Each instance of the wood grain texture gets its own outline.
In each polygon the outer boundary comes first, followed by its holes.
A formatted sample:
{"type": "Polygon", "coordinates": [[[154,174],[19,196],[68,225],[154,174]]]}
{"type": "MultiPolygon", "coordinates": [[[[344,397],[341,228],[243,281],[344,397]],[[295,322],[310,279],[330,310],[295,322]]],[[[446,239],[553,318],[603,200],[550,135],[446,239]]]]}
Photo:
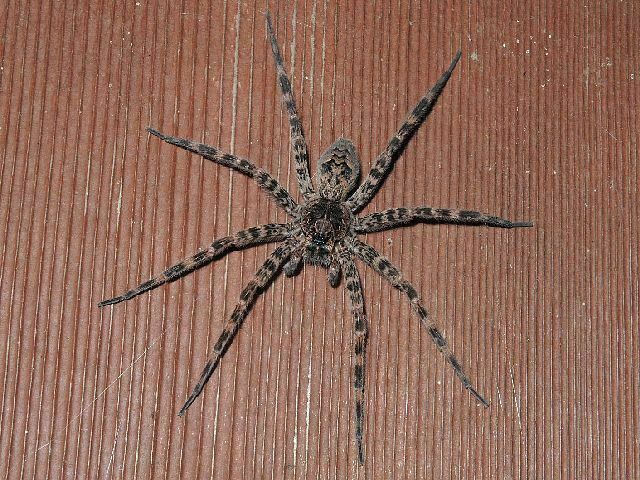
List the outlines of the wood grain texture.
{"type": "Polygon", "coordinates": [[[263,478],[640,479],[638,341],[640,213],[639,181],[640,13],[637,2],[452,2],[248,1],[31,2],[7,0],[0,4],[0,478],[263,478]],[[366,377],[366,466],[358,469],[353,433],[351,316],[344,290],[329,288],[324,271],[308,266],[295,280],[279,277],[257,303],[203,395],[183,419],[175,415],[191,389],[238,294],[273,247],[266,246],[234,253],[182,280],[124,304],[99,310],[96,303],[143,281],[219,237],[243,228],[287,219],[250,180],[149,137],[146,127],[215,145],[253,160],[296,193],[295,171],[289,157],[288,126],[265,33],[264,11],[270,9],[308,139],[313,172],[318,155],[339,135],[353,139],[366,171],[406,114],[461,48],[464,55],[436,108],[365,213],[401,205],[473,208],[512,219],[535,221],[535,229],[515,230],[425,225],[368,235],[367,242],[392,259],[416,286],[478,389],[492,402],[488,410],[476,406],[439,355],[403,296],[359,263],[370,327],[366,377]]]}

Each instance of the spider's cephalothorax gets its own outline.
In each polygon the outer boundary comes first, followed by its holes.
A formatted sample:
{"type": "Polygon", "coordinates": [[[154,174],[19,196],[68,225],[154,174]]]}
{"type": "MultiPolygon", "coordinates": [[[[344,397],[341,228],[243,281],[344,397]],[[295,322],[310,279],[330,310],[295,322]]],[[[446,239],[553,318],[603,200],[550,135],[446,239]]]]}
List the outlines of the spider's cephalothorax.
{"type": "Polygon", "coordinates": [[[291,222],[253,227],[214,241],[210,246],[168,269],[158,276],[119,296],[100,302],[101,307],[127,300],[176,279],[219,258],[230,251],[268,242],[282,242],[271,254],[240,294],[240,300],[227,320],[213,349],[213,356],[207,363],[195,387],[178,414],[183,415],[200,393],[218,365],[257,297],[282,269],[288,275],[295,274],[303,261],[328,268],[329,282],[336,287],[343,272],[353,314],[354,362],[355,434],[359,464],[364,464],[363,430],[364,426],[364,380],[367,327],[362,288],[354,258],[372,268],[397,289],[406,294],[415,313],[466,389],[483,405],[488,406],[488,402],[475,390],[424,307],[416,290],[390,261],[356,236],[420,222],[431,223],[437,222],[510,228],[533,226],[528,222],[515,222],[469,210],[434,208],[425,206],[393,208],[362,216],[355,215],[370,202],[406,145],[430,112],[450,77],[460,57],[459,51],[449,66],[435,84],[411,111],[399,129],[376,159],[370,173],[356,189],[360,173],[360,164],[353,143],[340,138],[320,156],[315,189],[309,173],[307,146],[293,96],[270,20],[267,13],[267,31],[275,61],[282,95],[289,117],[292,153],[295,159],[297,180],[303,200],[299,206],[287,191],[271,175],[248,160],[224,153],[213,147],[189,140],[163,134],[153,129],[148,129],[150,133],[173,145],[198,154],[211,161],[238,171],[255,180],[292,218],[291,222]]]}
{"type": "MultiPolygon", "coordinates": [[[[316,199],[311,200],[300,207],[301,215],[300,226],[308,244],[317,247],[319,252],[330,256],[335,250],[336,243],[342,240],[349,231],[351,224],[352,213],[341,203],[321,197],[316,199]]],[[[325,261],[314,258],[308,251],[309,257],[305,256],[310,262],[315,264],[326,265],[325,261]]]]}
{"type": "Polygon", "coordinates": [[[308,201],[300,206],[300,216],[299,223],[301,232],[300,247],[294,252],[284,267],[285,274],[291,276],[297,273],[302,259],[307,263],[317,265],[328,268],[328,279],[330,284],[335,287],[338,285],[341,269],[338,256],[342,246],[342,241],[350,231],[353,215],[342,203],[335,200],[320,197],[308,201]]]}

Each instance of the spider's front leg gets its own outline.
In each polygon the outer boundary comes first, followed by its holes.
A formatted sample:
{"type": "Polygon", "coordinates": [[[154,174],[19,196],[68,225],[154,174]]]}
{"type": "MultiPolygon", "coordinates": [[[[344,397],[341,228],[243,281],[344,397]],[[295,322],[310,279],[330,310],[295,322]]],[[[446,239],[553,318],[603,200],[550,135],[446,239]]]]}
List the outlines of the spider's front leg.
{"type": "Polygon", "coordinates": [[[411,208],[395,208],[373,213],[357,218],[354,228],[357,233],[361,234],[382,231],[420,222],[435,223],[452,223],[462,225],[480,225],[503,228],[533,227],[533,223],[512,221],[480,212],[468,210],[434,208],[426,206],[411,208]]]}
{"type": "Polygon", "coordinates": [[[182,417],[190,406],[201,393],[205,385],[217,367],[222,357],[232,342],[237,332],[241,326],[255,300],[258,296],[276,276],[294,248],[295,240],[289,239],[277,247],[258,270],[255,276],[243,290],[240,295],[240,299],[233,312],[226,322],[220,335],[213,349],[213,356],[207,363],[195,387],[178,414],[182,417]]]}
{"type": "Polygon", "coordinates": [[[266,224],[264,225],[243,230],[231,236],[224,237],[215,241],[205,250],[200,251],[177,264],[169,268],[159,275],[130,290],[123,294],[100,302],[97,306],[102,307],[122,302],[158,287],[168,282],[172,282],[209,263],[233,249],[245,248],[257,244],[283,240],[288,237],[291,229],[291,224],[266,224]]]}
{"type": "Polygon", "coordinates": [[[354,319],[354,348],[355,352],[354,375],[355,417],[355,434],[358,453],[358,458],[360,465],[364,464],[363,430],[364,426],[364,415],[365,403],[364,399],[365,389],[365,368],[367,333],[367,321],[364,309],[364,303],[362,291],[362,287],[357,269],[349,255],[343,255],[339,260],[344,271],[346,286],[349,293],[351,308],[354,319]]]}
{"type": "Polygon", "coordinates": [[[353,239],[351,251],[359,258],[372,268],[387,280],[397,289],[405,293],[408,297],[414,310],[418,316],[434,342],[447,361],[452,367],[466,389],[481,403],[487,408],[490,404],[478,393],[472,385],[470,380],[463,371],[459,361],[455,358],[443,336],[431,319],[427,311],[420,301],[419,295],[413,286],[407,281],[402,276],[398,269],[385,257],[379,253],[373,248],[357,239],[353,239]]]}

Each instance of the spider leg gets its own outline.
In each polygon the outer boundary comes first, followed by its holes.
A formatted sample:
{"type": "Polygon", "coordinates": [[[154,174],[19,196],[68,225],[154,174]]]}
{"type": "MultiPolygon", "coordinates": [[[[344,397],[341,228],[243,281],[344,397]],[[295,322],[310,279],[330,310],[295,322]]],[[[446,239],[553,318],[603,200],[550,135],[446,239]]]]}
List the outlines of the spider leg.
{"type": "Polygon", "coordinates": [[[174,281],[207,264],[232,249],[238,249],[263,243],[283,240],[288,237],[291,229],[290,224],[267,224],[243,230],[231,236],[224,237],[215,241],[205,250],[200,251],[166,270],[158,276],[151,279],[119,296],[99,302],[98,306],[102,307],[122,302],[153,289],[165,283],[174,281]]]}
{"type": "Polygon", "coordinates": [[[349,292],[352,313],[354,318],[354,343],[355,353],[354,376],[355,416],[356,422],[355,433],[358,452],[358,457],[360,465],[364,465],[363,431],[364,421],[364,410],[365,406],[364,397],[365,391],[364,387],[365,383],[365,361],[367,337],[367,321],[364,309],[364,304],[361,284],[357,269],[350,256],[343,256],[340,260],[345,273],[346,287],[349,292]]]}
{"type": "Polygon", "coordinates": [[[286,73],[278,44],[272,25],[270,14],[267,11],[266,16],[267,32],[277,71],[279,83],[284,103],[287,109],[289,116],[291,148],[295,160],[297,181],[302,194],[306,199],[314,192],[310,177],[309,166],[308,152],[301,121],[298,115],[294,97],[292,91],[291,83],[286,73]]]}
{"type": "Polygon", "coordinates": [[[151,134],[166,142],[199,155],[218,164],[225,166],[240,172],[255,180],[261,188],[267,192],[288,214],[295,215],[297,204],[292,198],[287,190],[283,187],[266,171],[256,166],[248,160],[227,153],[223,153],[214,147],[182,138],[166,135],[148,126],[147,131],[151,134]]]}
{"type": "Polygon", "coordinates": [[[428,116],[448,81],[461,55],[459,50],[450,65],[434,85],[412,110],[382,153],[377,158],[370,172],[359,187],[351,196],[347,202],[347,206],[354,213],[362,209],[373,197],[386,177],[392,169],[396,160],[413,135],[428,116]]]}
{"type": "Polygon", "coordinates": [[[240,299],[233,312],[226,322],[214,348],[213,356],[206,364],[195,387],[185,403],[177,414],[182,417],[190,406],[201,393],[205,385],[217,367],[222,357],[232,342],[237,332],[241,326],[256,298],[262,291],[275,277],[288,257],[293,248],[293,241],[289,241],[278,246],[257,271],[254,278],[250,281],[240,294],[240,299]]]}
{"type": "Polygon", "coordinates": [[[356,219],[355,231],[360,234],[380,231],[420,222],[433,223],[451,223],[465,225],[480,225],[503,228],[532,227],[534,223],[528,222],[515,222],[487,214],[468,210],[433,208],[425,206],[411,208],[394,208],[366,215],[356,219]]]}
{"type": "Polygon", "coordinates": [[[397,289],[405,293],[408,297],[414,310],[427,330],[437,347],[452,367],[466,389],[480,402],[487,408],[490,404],[478,393],[472,385],[470,380],[463,371],[459,361],[455,358],[443,336],[431,319],[427,311],[420,301],[419,295],[413,286],[403,278],[399,270],[385,257],[379,253],[372,247],[354,238],[351,249],[354,254],[387,280],[397,289]]]}

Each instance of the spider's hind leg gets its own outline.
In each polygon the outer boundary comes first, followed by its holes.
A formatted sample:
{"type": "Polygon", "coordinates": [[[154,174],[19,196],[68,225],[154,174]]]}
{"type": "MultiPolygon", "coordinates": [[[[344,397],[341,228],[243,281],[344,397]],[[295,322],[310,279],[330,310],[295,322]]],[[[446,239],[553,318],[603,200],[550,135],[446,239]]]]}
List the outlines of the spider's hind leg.
{"type": "Polygon", "coordinates": [[[309,171],[309,166],[308,151],[304,135],[301,121],[298,115],[295,100],[293,96],[291,84],[284,67],[283,61],[272,24],[270,15],[267,11],[266,18],[267,32],[277,71],[279,83],[284,103],[287,109],[289,116],[290,129],[291,149],[295,159],[296,176],[300,190],[303,196],[307,198],[314,193],[309,171]]]}
{"type": "Polygon", "coordinates": [[[256,181],[259,186],[276,201],[278,205],[291,215],[295,216],[297,209],[297,204],[291,197],[288,191],[274,178],[265,170],[256,166],[250,161],[228,153],[224,153],[215,147],[187,139],[164,134],[148,126],[147,131],[165,142],[201,156],[206,159],[240,172],[256,181]]]}
{"type": "Polygon", "coordinates": [[[461,56],[462,52],[458,51],[449,66],[437,81],[407,116],[395,135],[392,137],[384,151],[378,156],[369,174],[347,201],[348,208],[354,213],[362,209],[373,197],[386,177],[392,169],[397,159],[414,134],[427,118],[447,83],[455,67],[461,56]]]}
{"type": "Polygon", "coordinates": [[[414,310],[439,350],[453,369],[465,388],[481,403],[487,408],[490,404],[476,391],[467,375],[464,372],[459,362],[451,351],[445,339],[432,320],[425,307],[421,304],[419,296],[414,287],[407,281],[402,276],[399,270],[385,257],[379,253],[372,247],[354,238],[352,249],[354,254],[387,280],[397,289],[405,293],[408,297],[414,310]]]}

